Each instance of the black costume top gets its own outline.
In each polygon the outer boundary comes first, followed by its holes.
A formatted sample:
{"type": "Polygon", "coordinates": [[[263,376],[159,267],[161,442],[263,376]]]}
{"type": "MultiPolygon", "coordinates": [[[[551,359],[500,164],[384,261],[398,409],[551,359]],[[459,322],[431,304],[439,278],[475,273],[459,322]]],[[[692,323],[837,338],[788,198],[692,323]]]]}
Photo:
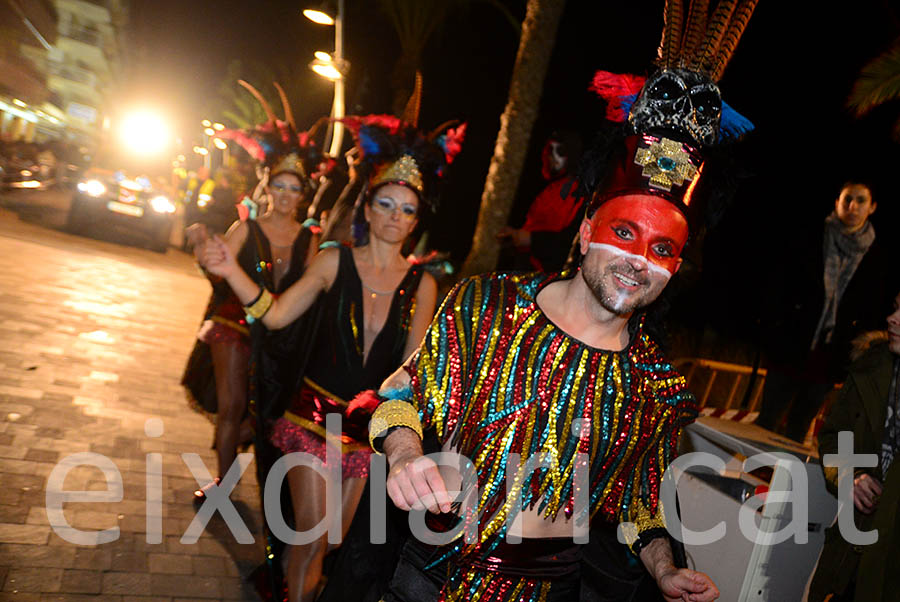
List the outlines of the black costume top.
{"type": "Polygon", "coordinates": [[[306,376],[323,388],[348,401],[361,390],[377,388],[402,362],[412,316],[415,310],[415,297],[424,269],[412,264],[394,293],[385,325],[373,341],[367,359],[363,361],[364,340],[363,299],[363,288],[350,248],[341,246],[338,271],[334,284],[319,298],[320,315],[314,346],[315,352],[310,359],[306,371],[306,376]]]}
{"type": "MultiPolygon", "coordinates": [[[[311,232],[303,227],[293,243],[289,268],[276,287],[273,276],[273,260],[270,242],[257,222],[248,219],[248,235],[237,256],[237,261],[241,268],[255,280],[273,292],[280,293],[301,278],[305,268],[305,255],[310,243],[311,232]]],[[[211,359],[207,341],[197,340],[190,356],[182,378],[182,385],[186,388],[189,404],[195,409],[205,414],[214,414],[217,410],[216,391],[211,359]]],[[[225,280],[219,279],[212,282],[213,289],[204,316],[204,321],[211,320],[219,327],[219,332],[234,341],[248,343],[249,329],[243,307],[225,280]]]]}

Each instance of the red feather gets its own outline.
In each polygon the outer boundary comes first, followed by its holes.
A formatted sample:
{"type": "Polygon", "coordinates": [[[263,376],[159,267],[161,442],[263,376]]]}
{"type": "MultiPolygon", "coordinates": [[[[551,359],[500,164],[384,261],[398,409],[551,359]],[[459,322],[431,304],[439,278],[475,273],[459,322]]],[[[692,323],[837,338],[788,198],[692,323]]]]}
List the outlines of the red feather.
{"type": "Polygon", "coordinates": [[[461,150],[465,136],[467,124],[465,122],[456,128],[447,129],[444,147],[446,161],[448,165],[452,163],[454,159],[461,150]]]}
{"type": "Polygon", "coordinates": [[[378,126],[387,129],[392,134],[396,134],[403,124],[402,120],[392,115],[383,114],[381,115],[369,115],[362,118],[363,124],[378,126]]]}
{"type": "Polygon", "coordinates": [[[285,144],[290,144],[291,130],[290,125],[286,122],[280,120],[276,120],[276,126],[280,133],[282,142],[285,144]]]}
{"type": "Polygon", "coordinates": [[[646,79],[646,77],[629,74],[616,74],[604,71],[597,71],[589,87],[590,90],[596,93],[607,102],[607,119],[616,122],[624,121],[627,115],[621,103],[623,99],[639,93],[646,79]]]}
{"type": "Polygon", "coordinates": [[[348,404],[347,413],[348,417],[352,416],[357,412],[362,412],[370,416],[383,400],[374,390],[365,390],[356,395],[348,404]]]}
{"type": "Polygon", "coordinates": [[[221,138],[230,139],[234,141],[240,146],[252,157],[259,162],[263,162],[266,157],[265,152],[257,140],[249,136],[244,132],[240,130],[231,130],[227,129],[219,132],[217,136],[221,138]]]}

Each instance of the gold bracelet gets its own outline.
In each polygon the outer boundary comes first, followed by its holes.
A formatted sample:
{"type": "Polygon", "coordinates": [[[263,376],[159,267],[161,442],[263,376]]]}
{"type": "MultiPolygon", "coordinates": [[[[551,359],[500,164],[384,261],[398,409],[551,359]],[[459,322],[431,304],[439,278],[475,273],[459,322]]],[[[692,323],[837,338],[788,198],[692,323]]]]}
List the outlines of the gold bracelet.
{"type": "Polygon", "coordinates": [[[250,305],[244,307],[246,314],[254,319],[259,319],[263,317],[271,307],[273,301],[273,297],[267,289],[263,287],[258,299],[250,305]]]}
{"type": "Polygon", "coordinates": [[[657,509],[655,513],[651,513],[650,511],[637,494],[633,499],[632,503],[633,505],[630,514],[631,522],[621,523],[622,532],[627,545],[632,548],[639,538],[641,533],[655,529],[664,529],[667,527],[662,503],[661,499],[658,503],[657,509]]]}
{"type": "Polygon", "coordinates": [[[388,400],[378,406],[372,416],[369,427],[369,441],[377,453],[381,453],[374,446],[374,441],[393,427],[407,427],[416,432],[420,438],[423,438],[423,433],[417,410],[409,402],[398,400],[388,400]]]}

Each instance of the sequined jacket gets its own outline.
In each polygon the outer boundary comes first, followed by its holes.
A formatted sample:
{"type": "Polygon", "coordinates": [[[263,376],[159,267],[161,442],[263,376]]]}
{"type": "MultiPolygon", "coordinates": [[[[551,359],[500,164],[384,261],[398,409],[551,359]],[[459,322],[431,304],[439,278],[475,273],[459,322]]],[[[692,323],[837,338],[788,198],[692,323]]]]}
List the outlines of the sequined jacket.
{"type": "Polygon", "coordinates": [[[475,544],[458,543],[454,552],[462,556],[487,552],[505,536],[509,513],[534,506],[547,518],[553,519],[561,512],[570,517],[576,508],[575,466],[580,458],[587,459],[588,511],[592,520],[634,523],[637,534],[664,526],[659,504],[660,478],[675,455],[680,431],[697,416],[696,399],[686,390],[684,378],[666,361],[639,321],[625,350],[614,352],[592,348],[561,331],[539,308],[535,299],[542,286],[565,276],[497,274],[463,280],[448,295],[407,368],[411,381],[410,402],[416,406],[424,429],[434,429],[442,443],[448,443],[475,464],[478,484],[479,539],[475,544]],[[516,472],[508,462],[512,453],[521,454],[521,463],[544,451],[550,467],[519,476],[520,496],[507,496],[507,471],[516,472]]]}

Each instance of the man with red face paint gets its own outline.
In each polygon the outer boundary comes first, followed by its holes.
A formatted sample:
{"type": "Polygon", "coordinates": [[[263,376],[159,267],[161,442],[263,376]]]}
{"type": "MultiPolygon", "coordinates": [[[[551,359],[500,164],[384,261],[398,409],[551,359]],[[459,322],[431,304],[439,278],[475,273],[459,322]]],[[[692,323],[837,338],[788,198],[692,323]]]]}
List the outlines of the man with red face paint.
{"type": "Polygon", "coordinates": [[[585,196],[586,214],[580,225],[581,268],[560,274],[486,275],[462,281],[448,296],[420,346],[407,363],[381,387],[382,399],[369,427],[374,449],[386,454],[390,467],[386,489],[395,506],[437,513],[425,522],[432,530],[456,529],[465,516],[475,535],[437,546],[410,539],[384,602],[410,602],[421,600],[632,600],[643,576],[648,574],[665,600],[711,601],[719,592],[707,574],[676,567],[659,496],[660,478],[673,457],[681,429],[696,417],[696,401],[644,328],[644,309],[657,299],[679,267],[689,232],[686,210],[702,159],[692,146],[656,135],[636,134],[628,137],[601,186],[585,196]],[[462,455],[474,468],[474,482],[465,482],[458,469],[439,466],[422,452],[422,434],[432,430],[445,451],[462,455]],[[611,555],[628,563],[626,547],[615,541],[618,523],[621,537],[645,568],[632,568],[627,580],[600,580],[594,568],[618,575],[595,546],[609,544],[620,549],[611,555]],[[653,182],[637,157],[660,152],[663,165],[680,165],[680,174],[662,173],[653,182]],[[515,453],[526,463],[554,458],[544,470],[516,469],[511,458],[515,453]],[[456,492],[478,490],[468,514],[456,505],[456,492]],[[590,527],[590,543],[575,539],[578,523],[585,532],[590,527]],[[581,462],[588,467],[586,475],[575,467],[581,462]],[[589,499],[580,498],[577,491],[590,491],[589,499]],[[510,543],[508,536],[521,537],[521,543],[510,543]]]}
{"type": "Polygon", "coordinates": [[[708,3],[686,10],[683,2],[667,2],[658,73],[649,79],[598,73],[591,88],[608,100],[607,117],[628,124],[600,136],[580,164],[576,196],[587,208],[580,229],[581,268],[559,274],[490,274],[463,280],[448,294],[417,351],[381,387],[369,430],[371,446],[388,459],[387,493],[399,509],[431,512],[404,547],[384,602],[462,601],[495,602],[632,601],[664,598],[668,602],[709,602],[720,594],[708,575],[676,566],[665,520],[676,509],[663,507],[660,497],[661,478],[675,456],[680,433],[697,416],[697,405],[684,380],[663,355],[647,328],[647,310],[679,269],[693,211],[691,200],[704,163],[700,150],[721,136],[737,135],[753,125],[722,103],[716,83],[756,2],[741,1],[718,5],[713,27],[706,29],[708,3]],[[424,456],[422,439],[432,433],[449,457],[424,456]],[[647,574],[653,591],[649,598],[638,592],[647,574]]]}
{"type": "Polygon", "coordinates": [[[588,247],[594,253],[586,253],[582,243],[582,252],[585,256],[581,272],[584,280],[604,309],[618,315],[629,314],[655,300],[680,266],[680,255],[688,236],[688,225],[684,215],[671,203],[659,197],[628,195],[609,200],[596,211],[591,219],[584,221],[581,228],[581,241],[589,241],[588,247]]]}

